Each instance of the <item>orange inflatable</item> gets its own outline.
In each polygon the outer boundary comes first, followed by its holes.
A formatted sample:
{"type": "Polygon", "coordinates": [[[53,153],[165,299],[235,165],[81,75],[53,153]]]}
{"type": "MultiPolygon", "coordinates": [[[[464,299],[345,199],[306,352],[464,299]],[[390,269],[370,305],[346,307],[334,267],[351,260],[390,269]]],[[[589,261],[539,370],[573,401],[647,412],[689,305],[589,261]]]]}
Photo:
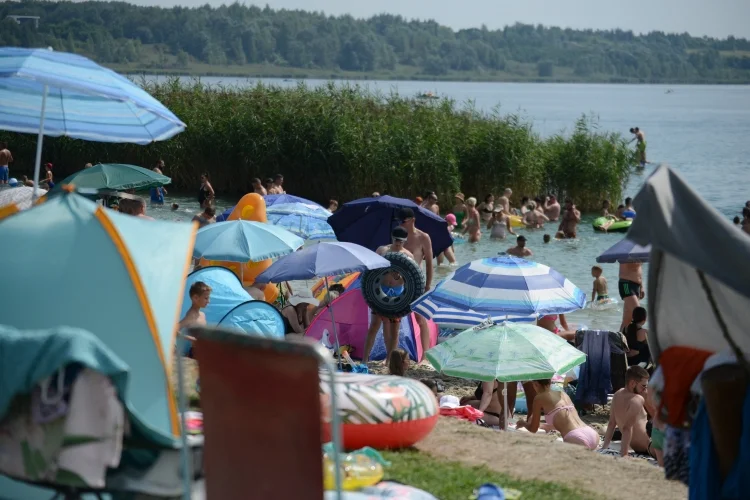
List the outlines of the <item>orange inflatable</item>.
{"type": "MultiPolygon", "coordinates": [[[[247,287],[253,284],[257,276],[265,270],[272,264],[272,260],[268,259],[258,262],[249,261],[245,263],[232,262],[201,259],[200,266],[217,266],[224,267],[230,270],[234,273],[242,280],[243,286],[247,287]]],[[[237,204],[231,214],[227,217],[227,221],[238,220],[243,220],[267,223],[266,207],[265,202],[262,196],[255,193],[248,193],[237,204]]],[[[279,291],[277,285],[269,284],[265,289],[265,301],[269,303],[275,302],[279,295],[279,291]]]]}

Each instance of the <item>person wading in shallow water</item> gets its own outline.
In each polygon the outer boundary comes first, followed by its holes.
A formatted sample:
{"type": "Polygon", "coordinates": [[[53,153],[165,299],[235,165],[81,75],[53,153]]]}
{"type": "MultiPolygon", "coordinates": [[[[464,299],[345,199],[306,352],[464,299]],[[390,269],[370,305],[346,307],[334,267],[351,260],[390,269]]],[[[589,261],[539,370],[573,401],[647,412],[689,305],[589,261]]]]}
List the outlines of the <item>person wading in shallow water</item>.
{"type": "Polygon", "coordinates": [[[646,296],[642,286],[642,263],[620,263],[619,270],[618,291],[624,305],[621,325],[619,331],[623,331],[630,323],[635,309],[640,306],[640,301],[646,296]]]}
{"type": "Polygon", "coordinates": [[[565,238],[577,238],[577,226],[581,219],[580,211],[577,210],[572,200],[569,198],[565,200],[565,210],[562,216],[562,220],[558,230],[558,235],[565,238]]]}

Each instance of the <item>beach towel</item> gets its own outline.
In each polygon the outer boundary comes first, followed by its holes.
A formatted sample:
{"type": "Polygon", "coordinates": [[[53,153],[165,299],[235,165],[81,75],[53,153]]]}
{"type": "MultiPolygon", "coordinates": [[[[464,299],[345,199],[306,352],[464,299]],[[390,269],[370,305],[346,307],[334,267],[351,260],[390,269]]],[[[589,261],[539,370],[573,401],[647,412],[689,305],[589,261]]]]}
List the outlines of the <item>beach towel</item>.
{"type": "Polygon", "coordinates": [[[575,404],[606,404],[608,395],[613,391],[610,376],[610,354],[609,331],[593,330],[585,333],[581,350],[587,355],[586,361],[580,368],[578,383],[576,390],[575,404]]]}
{"type": "Polygon", "coordinates": [[[483,417],[484,413],[481,411],[471,406],[460,406],[455,408],[443,407],[440,408],[440,415],[442,416],[455,417],[473,422],[483,417]]]}

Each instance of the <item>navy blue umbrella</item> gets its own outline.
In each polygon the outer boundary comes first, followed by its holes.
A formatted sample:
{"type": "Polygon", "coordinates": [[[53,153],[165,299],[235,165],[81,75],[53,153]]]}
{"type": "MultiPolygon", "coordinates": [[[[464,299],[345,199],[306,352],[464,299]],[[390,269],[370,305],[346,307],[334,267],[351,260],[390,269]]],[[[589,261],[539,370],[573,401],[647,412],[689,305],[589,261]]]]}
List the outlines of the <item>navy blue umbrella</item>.
{"type": "Polygon", "coordinates": [[[626,238],[618,242],[595,259],[599,263],[648,263],[651,250],[651,245],[643,246],[639,245],[632,241],[626,238]]]}
{"type": "Polygon", "coordinates": [[[364,198],[346,203],[328,219],[328,223],[333,229],[339,241],[356,243],[374,251],[379,247],[391,243],[391,232],[393,228],[400,224],[397,215],[400,208],[410,208],[414,211],[416,228],[431,236],[433,255],[437,255],[452,245],[453,241],[447,228],[447,224],[444,219],[430,211],[419,206],[410,200],[388,196],[381,196],[374,198],[364,198]]]}

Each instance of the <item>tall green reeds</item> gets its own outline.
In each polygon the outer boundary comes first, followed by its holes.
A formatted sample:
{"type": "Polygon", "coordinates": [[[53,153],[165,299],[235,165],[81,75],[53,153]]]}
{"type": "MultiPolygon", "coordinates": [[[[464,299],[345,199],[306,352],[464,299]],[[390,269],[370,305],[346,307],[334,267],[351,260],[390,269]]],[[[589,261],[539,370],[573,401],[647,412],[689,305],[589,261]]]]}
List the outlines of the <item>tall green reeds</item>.
{"type": "MultiPolygon", "coordinates": [[[[45,140],[43,161],[55,163],[57,180],[91,162],[130,163],[149,167],[162,157],[176,188],[197,189],[200,174],[207,171],[217,192],[238,195],[251,191],[251,179],[283,173],[290,192],[325,203],[330,197],[344,201],[378,192],[412,198],[434,189],[446,204],[458,190],[480,198],[489,192],[499,196],[505,187],[512,187],[516,194],[572,196],[583,209],[598,207],[602,198],[619,199],[634,159],[620,135],[597,132],[595,121],[584,116],[576,124],[573,134],[542,139],[521,116],[479,112],[471,104],[461,108],[449,99],[426,103],[396,95],[373,94],[358,86],[335,86],[282,88],[260,84],[245,88],[214,86],[172,80],[162,84],[144,83],[145,88],[187,124],[187,130],[170,140],[145,146],[88,142],[62,138],[45,140]]],[[[0,139],[7,141],[15,157],[14,175],[33,169],[36,136],[0,133],[0,139]]]]}

